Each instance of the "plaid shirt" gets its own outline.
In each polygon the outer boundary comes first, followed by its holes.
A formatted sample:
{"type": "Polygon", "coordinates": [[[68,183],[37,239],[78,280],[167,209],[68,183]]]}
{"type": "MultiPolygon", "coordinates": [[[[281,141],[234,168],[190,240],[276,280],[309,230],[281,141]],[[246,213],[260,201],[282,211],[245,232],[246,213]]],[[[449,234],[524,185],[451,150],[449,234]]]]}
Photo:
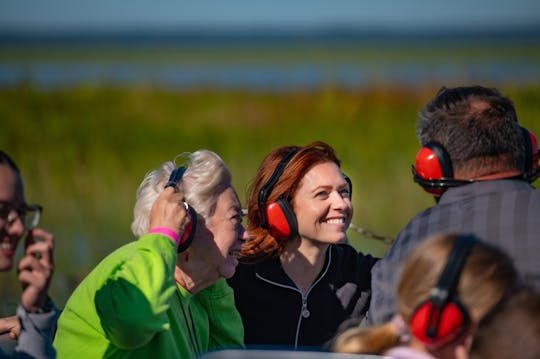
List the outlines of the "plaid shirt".
{"type": "Polygon", "coordinates": [[[527,283],[540,289],[540,192],[526,182],[519,180],[490,180],[447,189],[438,203],[415,216],[400,233],[384,258],[375,265],[372,271],[372,297],[369,313],[369,321],[373,323],[382,323],[390,319],[395,310],[395,292],[398,270],[407,253],[426,237],[441,232],[473,233],[485,241],[504,249],[514,259],[514,264],[527,283]]]}

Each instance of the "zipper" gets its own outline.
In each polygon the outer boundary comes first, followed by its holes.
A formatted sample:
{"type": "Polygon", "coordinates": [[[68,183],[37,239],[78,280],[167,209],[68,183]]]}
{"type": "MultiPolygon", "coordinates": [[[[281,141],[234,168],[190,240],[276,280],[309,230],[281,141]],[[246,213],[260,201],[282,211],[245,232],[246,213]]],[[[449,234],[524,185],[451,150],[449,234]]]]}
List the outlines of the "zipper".
{"type": "Polygon", "coordinates": [[[302,305],[300,309],[298,318],[296,331],[294,343],[294,349],[297,350],[301,324],[303,318],[308,318],[312,314],[308,308],[308,298],[309,294],[314,287],[324,278],[330,266],[332,257],[332,249],[330,246],[329,251],[329,258],[328,263],[324,271],[315,282],[313,282],[304,295],[298,288],[292,286],[279,283],[263,277],[258,273],[255,273],[256,277],[270,284],[280,287],[290,289],[300,294],[302,299],[302,305]]]}

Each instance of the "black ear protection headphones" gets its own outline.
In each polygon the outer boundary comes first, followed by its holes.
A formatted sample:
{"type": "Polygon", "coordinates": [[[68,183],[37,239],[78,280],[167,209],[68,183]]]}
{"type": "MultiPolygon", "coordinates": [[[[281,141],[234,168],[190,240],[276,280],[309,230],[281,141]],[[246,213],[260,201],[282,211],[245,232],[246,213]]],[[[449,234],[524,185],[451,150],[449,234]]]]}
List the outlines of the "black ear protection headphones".
{"type": "MultiPolygon", "coordinates": [[[[185,202],[184,203],[186,211],[190,218],[190,220],[185,229],[180,241],[180,244],[177,249],[178,253],[185,251],[191,244],[195,236],[197,220],[197,215],[193,208],[185,202]]],[[[176,168],[172,171],[168,181],[164,188],[171,187],[171,186],[175,188],[182,179],[183,175],[186,170],[186,167],[183,166],[176,168]]]]}
{"type": "MultiPolygon", "coordinates": [[[[445,149],[440,143],[434,142],[429,142],[420,149],[416,157],[415,163],[412,167],[413,180],[418,183],[428,192],[435,195],[440,196],[446,188],[455,187],[474,182],[474,180],[458,180],[454,179],[452,162],[449,155],[445,149]]],[[[521,177],[531,183],[540,176],[539,155],[537,140],[534,134],[526,128],[521,127],[521,131],[523,135],[525,143],[525,167],[521,177]]]]}
{"type": "Polygon", "coordinates": [[[468,327],[470,323],[470,317],[466,309],[460,302],[457,293],[457,287],[462,270],[466,259],[477,240],[474,235],[461,235],[457,239],[450,252],[447,262],[437,283],[431,290],[429,298],[423,302],[419,304],[410,317],[409,324],[410,330],[412,335],[424,344],[434,346],[441,346],[452,341],[460,336],[468,327]]]}
{"type": "MultiPolygon", "coordinates": [[[[261,187],[258,194],[258,202],[260,222],[261,227],[267,229],[270,234],[278,241],[287,239],[296,236],[298,233],[297,219],[291,206],[285,198],[278,198],[275,202],[267,203],[268,196],[282,174],[286,166],[300,149],[298,148],[288,153],[282,158],[267,181],[261,187]]],[[[349,185],[349,195],[352,196],[352,183],[349,177],[345,175],[343,176],[349,185]]]]}

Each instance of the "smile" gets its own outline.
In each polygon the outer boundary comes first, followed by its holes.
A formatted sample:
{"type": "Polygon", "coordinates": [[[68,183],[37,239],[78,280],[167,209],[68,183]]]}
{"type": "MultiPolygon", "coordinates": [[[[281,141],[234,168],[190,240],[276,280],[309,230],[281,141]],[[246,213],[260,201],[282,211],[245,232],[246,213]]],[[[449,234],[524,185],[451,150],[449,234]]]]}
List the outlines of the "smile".
{"type": "Polygon", "coordinates": [[[345,218],[333,218],[322,221],[325,223],[334,224],[344,224],[345,222],[345,218]]]}

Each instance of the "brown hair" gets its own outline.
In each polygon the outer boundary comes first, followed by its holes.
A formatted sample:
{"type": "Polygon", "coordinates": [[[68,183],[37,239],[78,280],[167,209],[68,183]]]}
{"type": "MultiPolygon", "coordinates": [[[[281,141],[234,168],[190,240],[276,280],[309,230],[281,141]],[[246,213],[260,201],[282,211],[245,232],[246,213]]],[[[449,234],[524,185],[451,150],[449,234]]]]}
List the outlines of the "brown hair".
{"type": "Polygon", "coordinates": [[[268,194],[267,202],[275,201],[281,197],[290,203],[296,192],[302,179],[309,170],[314,166],[321,163],[333,162],[340,166],[340,161],[336,156],[333,148],[324,142],[317,141],[303,147],[297,146],[285,146],[277,148],[268,154],[263,161],[257,171],[255,178],[248,191],[248,203],[247,230],[251,238],[243,244],[242,254],[244,258],[257,259],[267,256],[279,255],[284,250],[284,245],[287,241],[278,241],[265,229],[261,227],[261,223],[258,200],[258,195],[261,188],[269,179],[278,164],[285,156],[293,151],[297,151],[286,166],[282,174],[268,194]]]}
{"type": "MultiPolygon", "coordinates": [[[[486,313],[488,309],[494,306],[509,289],[514,287],[518,280],[518,275],[509,256],[500,249],[482,241],[478,241],[472,248],[464,264],[456,291],[460,301],[467,310],[473,321],[477,321],[486,313]]],[[[454,234],[440,234],[434,236],[418,245],[405,261],[402,267],[397,289],[398,311],[407,322],[420,303],[429,298],[431,289],[435,286],[446,264],[450,252],[460,235],[454,234]]]]}
{"type": "MultiPolygon", "coordinates": [[[[459,300],[468,311],[473,323],[476,323],[510,291],[517,285],[518,275],[509,256],[499,249],[482,241],[477,241],[465,261],[457,288],[459,300]]],[[[429,298],[431,289],[435,286],[446,264],[450,252],[460,235],[454,234],[439,234],[429,238],[418,245],[407,257],[401,267],[397,290],[397,302],[399,315],[408,323],[413,312],[422,302],[429,298]]],[[[382,325],[361,329],[357,328],[346,331],[341,335],[342,339],[336,338],[334,347],[334,351],[364,354],[381,354],[392,347],[399,343],[400,332],[393,322],[382,325]]]]}
{"type": "Polygon", "coordinates": [[[540,358],[540,293],[536,293],[530,290],[524,290],[511,296],[481,321],[475,333],[470,353],[470,359],[490,358],[507,359],[513,358],[534,359],[540,358]]]}

